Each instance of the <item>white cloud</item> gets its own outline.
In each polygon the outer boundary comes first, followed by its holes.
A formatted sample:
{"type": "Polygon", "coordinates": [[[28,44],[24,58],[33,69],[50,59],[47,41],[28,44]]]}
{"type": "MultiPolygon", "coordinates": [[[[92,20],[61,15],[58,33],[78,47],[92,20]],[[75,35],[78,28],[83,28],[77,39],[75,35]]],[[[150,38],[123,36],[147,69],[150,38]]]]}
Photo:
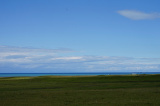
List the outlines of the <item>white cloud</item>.
{"type": "Polygon", "coordinates": [[[52,60],[76,60],[81,59],[83,58],[79,56],[75,57],[77,56],[72,56],[68,57],[60,57],[52,58],[52,60]]]}
{"type": "Polygon", "coordinates": [[[160,18],[160,13],[146,13],[138,11],[132,10],[121,10],[117,12],[119,13],[119,14],[130,19],[135,20],[140,20],[149,19],[153,19],[160,18]]]}
{"type": "MultiPolygon", "coordinates": [[[[52,70],[49,72],[54,72],[54,70],[60,70],[64,72],[64,70],[77,72],[81,71],[86,72],[95,72],[100,71],[98,72],[111,71],[123,71],[134,70],[132,71],[138,70],[136,71],[145,70],[160,70],[160,58],[140,58],[126,57],[122,57],[100,56],[62,56],[58,53],[64,53],[73,52],[73,50],[65,49],[44,49],[28,48],[18,47],[0,46],[0,71],[1,73],[2,69],[10,68],[10,70],[21,68],[23,70],[27,70],[32,69],[38,71],[42,70],[46,72],[48,71],[46,70],[52,70]]],[[[4,69],[3,72],[5,71],[4,69]]]]}
{"type": "Polygon", "coordinates": [[[62,53],[74,52],[73,50],[64,48],[58,49],[49,49],[33,48],[20,47],[4,46],[0,46],[0,62],[7,62],[22,63],[31,63],[43,61],[41,62],[45,61],[43,60],[48,61],[50,58],[55,57],[56,57],[57,54],[62,53]]]}
{"type": "Polygon", "coordinates": [[[73,50],[65,48],[55,49],[47,49],[37,48],[25,47],[21,47],[7,46],[0,46],[0,53],[5,53],[3,52],[7,53],[6,52],[11,54],[12,52],[14,56],[15,54],[19,53],[17,54],[23,54],[38,53],[43,53],[41,54],[46,53],[51,53],[52,54],[61,53],[74,52],[73,50]]]}

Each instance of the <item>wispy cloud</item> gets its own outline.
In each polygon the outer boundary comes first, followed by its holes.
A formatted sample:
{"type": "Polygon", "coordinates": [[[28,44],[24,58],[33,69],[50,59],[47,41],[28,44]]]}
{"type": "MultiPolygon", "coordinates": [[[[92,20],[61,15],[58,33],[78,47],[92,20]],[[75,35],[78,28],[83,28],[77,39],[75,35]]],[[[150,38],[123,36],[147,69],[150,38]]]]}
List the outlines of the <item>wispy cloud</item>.
{"type": "Polygon", "coordinates": [[[147,13],[139,11],[131,10],[121,10],[116,12],[120,13],[119,14],[130,19],[135,20],[139,20],[152,19],[160,18],[160,13],[147,13]]]}
{"type": "Polygon", "coordinates": [[[7,46],[0,46],[0,52],[10,52],[15,53],[13,52],[20,53],[29,53],[27,52],[31,53],[34,52],[34,53],[38,52],[36,53],[57,53],[64,52],[62,53],[67,52],[73,52],[73,50],[67,48],[53,49],[45,49],[39,48],[25,47],[21,47],[7,46]]]}
{"type": "Polygon", "coordinates": [[[29,63],[33,62],[38,61],[43,61],[43,60],[48,58],[55,57],[58,55],[56,54],[63,53],[76,52],[70,49],[63,48],[57,49],[49,49],[33,48],[21,47],[5,46],[0,46],[0,62],[13,62],[15,63],[20,62],[22,63],[31,62],[29,63]]]}
{"type": "Polygon", "coordinates": [[[135,58],[131,57],[105,56],[63,56],[59,54],[63,53],[67,53],[74,52],[73,50],[67,49],[44,49],[17,47],[4,46],[0,46],[0,72],[7,72],[6,68],[7,69],[10,69],[12,73],[15,70],[22,69],[19,72],[26,70],[26,72],[30,70],[35,70],[37,72],[59,72],[60,69],[62,73],[66,70],[69,72],[95,72],[116,71],[137,71],[156,70],[160,70],[160,58],[135,58]]]}

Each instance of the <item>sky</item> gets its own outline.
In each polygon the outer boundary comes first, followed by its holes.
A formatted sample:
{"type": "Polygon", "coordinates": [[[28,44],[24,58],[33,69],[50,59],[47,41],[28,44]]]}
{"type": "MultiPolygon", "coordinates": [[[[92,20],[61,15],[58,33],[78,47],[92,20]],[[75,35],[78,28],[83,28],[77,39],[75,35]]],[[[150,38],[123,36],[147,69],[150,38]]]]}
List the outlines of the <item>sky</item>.
{"type": "Polygon", "coordinates": [[[160,21],[160,0],[0,0],[0,73],[53,73],[76,72],[147,72],[160,72],[160,21]]]}

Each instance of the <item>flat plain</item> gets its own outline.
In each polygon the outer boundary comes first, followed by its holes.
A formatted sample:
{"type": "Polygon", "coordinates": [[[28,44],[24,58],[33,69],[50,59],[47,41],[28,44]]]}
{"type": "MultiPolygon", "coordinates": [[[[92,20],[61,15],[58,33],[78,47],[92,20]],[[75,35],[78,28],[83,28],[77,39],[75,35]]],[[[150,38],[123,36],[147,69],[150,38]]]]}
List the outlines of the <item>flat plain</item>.
{"type": "Polygon", "coordinates": [[[160,75],[113,75],[115,76],[107,75],[101,75],[97,76],[64,76],[58,77],[60,76],[50,76],[28,77],[6,77],[0,78],[0,105],[3,106],[152,106],[160,106],[160,75]]]}

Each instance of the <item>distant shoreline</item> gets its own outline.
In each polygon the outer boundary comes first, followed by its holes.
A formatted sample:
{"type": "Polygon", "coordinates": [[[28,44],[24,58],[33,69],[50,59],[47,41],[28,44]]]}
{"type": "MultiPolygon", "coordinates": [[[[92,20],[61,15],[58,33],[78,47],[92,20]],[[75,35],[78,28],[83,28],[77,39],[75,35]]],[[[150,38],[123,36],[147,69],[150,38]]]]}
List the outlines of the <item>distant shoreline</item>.
{"type": "Polygon", "coordinates": [[[105,75],[135,75],[150,74],[160,74],[160,72],[107,72],[105,73],[0,73],[0,77],[29,77],[44,76],[90,76],[105,75]]]}

